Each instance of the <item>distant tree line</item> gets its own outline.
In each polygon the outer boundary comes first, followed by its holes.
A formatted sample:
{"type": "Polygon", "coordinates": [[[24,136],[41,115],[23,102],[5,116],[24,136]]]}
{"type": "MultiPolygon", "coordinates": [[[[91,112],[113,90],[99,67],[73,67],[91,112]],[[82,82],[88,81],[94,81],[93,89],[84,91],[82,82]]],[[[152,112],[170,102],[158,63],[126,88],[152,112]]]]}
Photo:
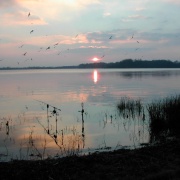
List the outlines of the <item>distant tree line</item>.
{"type": "Polygon", "coordinates": [[[0,68],[0,70],[10,70],[17,69],[15,70],[28,69],[75,69],[96,68],[180,68],[180,62],[178,61],[163,60],[138,60],[127,59],[117,62],[113,62],[109,63],[101,62],[91,63],[81,64],[77,66],[65,66],[47,67],[4,67],[0,68]]]}
{"type": "Polygon", "coordinates": [[[127,59],[117,62],[107,63],[101,62],[97,63],[81,64],[77,67],[82,68],[180,68],[180,62],[177,61],[173,62],[169,60],[138,60],[127,59]]]}
{"type": "Polygon", "coordinates": [[[0,70],[24,70],[39,69],[75,69],[79,67],[77,66],[54,66],[56,67],[48,66],[35,66],[33,67],[0,67],[0,70]]]}

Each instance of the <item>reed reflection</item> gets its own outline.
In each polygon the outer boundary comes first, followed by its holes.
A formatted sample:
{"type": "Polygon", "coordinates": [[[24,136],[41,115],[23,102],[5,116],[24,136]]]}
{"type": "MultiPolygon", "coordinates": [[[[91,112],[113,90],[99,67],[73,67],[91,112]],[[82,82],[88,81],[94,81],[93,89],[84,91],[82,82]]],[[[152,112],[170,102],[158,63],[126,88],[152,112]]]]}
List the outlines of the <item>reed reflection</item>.
{"type": "Polygon", "coordinates": [[[93,80],[95,84],[99,81],[100,74],[99,73],[97,70],[94,70],[93,73],[93,80]]]}
{"type": "MultiPolygon", "coordinates": [[[[48,136],[46,140],[49,144],[52,138],[53,140],[59,149],[58,152],[59,153],[55,156],[61,156],[69,154],[69,155],[81,153],[82,149],[84,149],[85,145],[85,139],[84,120],[84,103],[81,103],[82,110],[78,111],[81,112],[82,120],[81,132],[79,132],[76,126],[70,127],[67,126],[63,128],[61,124],[60,129],[58,129],[58,123],[57,123],[59,115],[58,111],[62,111],[60,109],[44,102],[36,100],[37,101],[39,102],[43,105],[47,107],[47,128],[43,121],[40,121],[40,119],[37,119],[38,122],[44,130],[44,131],[48,136]],[[54,122],[50,119],[54,117],[55,118],[55,130],[54,128],[50,128],[50,126],[53,126],[54,122]],[[49,115],[49,112],[51,112],[51,115],[49,115]]],[[[46,148],[45,147],[43,154],[43,159],[45,156],[45,152],[46,148]]],[[[51,148],[53,145],[53,149],[54,148],[53,144],[51,144],[51,148]]]]}
{"type": "Polygon", "coordinates": [[[81,104],[82,110],[78,112],[81,112],[82,120],[82,135],[83,149],[85,146],[85,139],[84,126],[84,103],[82,102],[81,104]]]}

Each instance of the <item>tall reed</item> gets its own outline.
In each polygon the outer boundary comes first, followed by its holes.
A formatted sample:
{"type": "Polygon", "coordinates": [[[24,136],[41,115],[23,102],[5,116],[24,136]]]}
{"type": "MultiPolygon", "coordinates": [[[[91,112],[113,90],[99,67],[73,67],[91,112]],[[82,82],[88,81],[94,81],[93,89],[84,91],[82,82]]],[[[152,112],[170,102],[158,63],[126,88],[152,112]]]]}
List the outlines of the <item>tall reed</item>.
{"type": "Polygon", "coordinates": [[[126,118],[130,117],[134,119],[137,115],[138,116],[142,115],[143,111],[143,106],[140,99],[134,100],[135,99],[131,99],[127,97],[122,97],[117,105],[117,109],[119,110],[119,115],[125,117],[123,118],[128,117],[126,118]]]}
{"type": "Polygon", "coordinates": [[[130,121],[130,118],[134,120],[134,119],[138,118],[138,126],[140,125],[139,123],[139,119],[142,119],[142,125],[143,125],[146,118],[147,127],[148,125],[150,139],[150,143],[157,141],[161,141],[166,139],[169,137],[180,137],[180,95],[173,95],[175,96],[170,96],[163,99],[155,100],[154,100],[150,103],[149,103],[144,107],[141,102],[140,100],[135,100],[125,97],[121,98],[119,103],[117,104],[117,108],[119,111],[120,116],[129,121],[130,121]]]}
{"type": "Polygon", "coordinates": [[[152,102],[147,105],[147,109],[149,114],[149,118],[150,136],[150,142],[163,139],[170,136],[174,136],[179,137],[180,135],[180,95],[175,95],[177,96],[173,96],[167,97],[162,100],[157,100],[152,102]]]}

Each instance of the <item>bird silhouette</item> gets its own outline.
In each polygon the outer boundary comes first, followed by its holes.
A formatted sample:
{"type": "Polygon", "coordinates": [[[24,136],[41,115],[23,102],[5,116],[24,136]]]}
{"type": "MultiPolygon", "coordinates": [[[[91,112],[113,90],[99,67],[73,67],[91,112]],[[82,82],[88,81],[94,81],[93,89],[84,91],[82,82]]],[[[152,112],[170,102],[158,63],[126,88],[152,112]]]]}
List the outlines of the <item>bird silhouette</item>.
{"type": "Polygon", "coordinates": [[[40,47],[40,48],[38,52],[40,52],[43,48],[44,47],[40,47]]]}
{"type": "Polygon", "coordinates": [[[50,49],[50,46],[46,48],[46,50],[50,49]]]}
{"type": "Polygon", "coordinates": [[[33,29],[32,31],[31,29],[30,34],[35,31],[33,29]]]}
{"type": "Polygon", "coordinates": [[[134,36],[134,33],[131,38],[132,40],[134,36]]]}
{"type": "Polygon", "coordinates": [[[21,48],[25,45],[24,44],[20,46],[18,47],[21,48]]]}
{"type": "Polygon", "coordinates": [[[22,55],[26,56],[27,52],[26,52],[22,55]]]}
{"type": "Polygon", "coordinates": [[[103,55],[102,54],[101,59],[105,57],[105,55],[103,55]]]}
{"type": "Polygon", "coordinates": [[[139,43],[139,41],[136,42],[139,43]]]}
{"type": "Polygon", "coordinates": [[[112,36],[110,36],[109,39],[112,39],[112,36]]]}
{"type": "Polygon", "coordinates": [[[56,46],[59,44],[57,43],[55,44],[53,45],[56,46]]]}
{"type": "Polygon", "coordinates": [[[29,11],[28,16],[29,17],[31,15],[29,11]]]}

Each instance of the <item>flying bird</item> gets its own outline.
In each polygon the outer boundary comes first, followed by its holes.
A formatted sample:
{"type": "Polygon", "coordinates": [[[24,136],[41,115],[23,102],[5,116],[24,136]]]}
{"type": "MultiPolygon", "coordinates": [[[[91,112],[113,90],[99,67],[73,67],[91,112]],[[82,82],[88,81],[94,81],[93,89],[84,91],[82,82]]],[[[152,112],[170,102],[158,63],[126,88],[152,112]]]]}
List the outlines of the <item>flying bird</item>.
{"type": "Polygon", "coordinates": [[[110,36],[109,39],[112,39],[112,36],[110,36]]]}
{"type": "Polygon", "coordinates": [[[55,44],[53,45],[56,46],[59,44],[57,43],[55,44]]]}
{"type": "Polygon", "coordinates": [[[102,54],[101,59],[105,57],[105,55],[103,55],[102,54]]]}
{"type": "Polygon", "coordinates": [[[132,40],[134,36],[134,33],[131,38],[132,40]]]}
{"type": "Polygon", "coordinates": [[[57,42],[55,45],[54,43],[54,49],[58,44],[57,42]]]}
{"type": "Polygon", "coordinates": [[[139,43],[139,41],[136,42],[139,43]]]}
{"type": "Polygon", "coordinates": [[[21,48],[25,45],[24,44],[20,46],[18,47],[21,48]]]}
{"type": "Polygon", "coordinates": [[[28,16],[29,17],[31,15],[29,11],[28,16]]]}
{"type": "Polygon", "coordinates": [[[35,31],[33,29],[32,31],[31,29],[30,34],[35,31]]]}
{"type": "Polygon", "coordinates": [[[28,110],[28,106],[27,105],[25,106],[26,110],[28,110]]]}
{"type": "Polygon", "coordinates": [[[50,46],[46,48],[46,50],[50,49],[50,46]]]}
{"type": "Polygon", "coordinates": [[[26,51],[23,55],[25,56],[27,53],[26,51]]]}
{"type": "Polygon", "coordinates": [[[38,52],[40,52],[43,48],[44,47],[40,47],[40,48],[38,52]]]}

